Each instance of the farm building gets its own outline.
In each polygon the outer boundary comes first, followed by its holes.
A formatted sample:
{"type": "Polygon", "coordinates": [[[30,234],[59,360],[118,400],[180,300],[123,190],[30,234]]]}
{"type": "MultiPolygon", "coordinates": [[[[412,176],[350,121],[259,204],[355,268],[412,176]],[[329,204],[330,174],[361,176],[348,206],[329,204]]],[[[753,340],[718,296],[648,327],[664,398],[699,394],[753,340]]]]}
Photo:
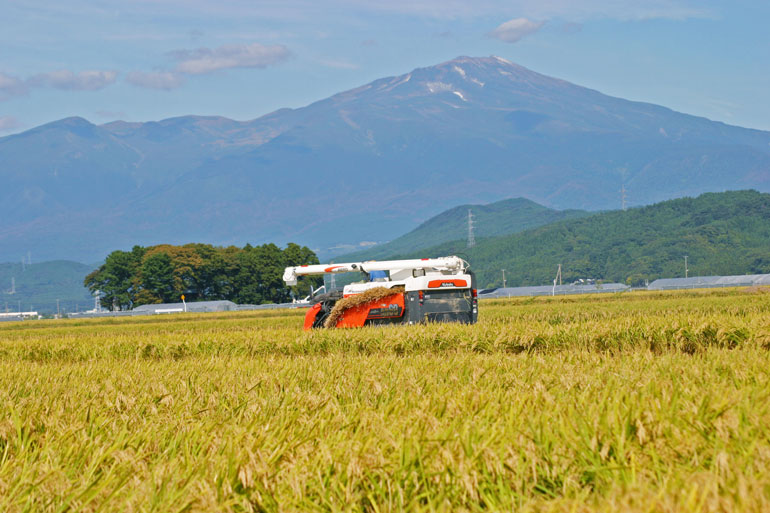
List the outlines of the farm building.
{"type": "Polygon", "coordinates": [[[565,285],[556,285],[555,287],[551,285],[538,286],[516,287],[499,288],[480,290],[478,294],[480,298],[498,298],[522,296],[541,296],[601,293],[622,292],[630,289],[628,286],[620,283],[603,283],[605,284],[565,285]]]}
{"type": "Polygon", "coordinates": [[[238,309],[238,305],[230,301],[224,300],[219,300],[215,301],[209,301],[191,302],[187,303],[186,308],[184,303],[148,304],[139,306],[133,309],[131,313],[138,314],[157,314],[187,312],[199,313],[208,312],[234,311],[238,309]]]}
{"type": "Polygon", "coordinates": [[[728,287],[759,286],[770,286],[770,274],[755,274],[753,275],[717,276],[702,276],[683,278],[668,278],[656,280],[649,284],[648,290],[665,290],[688,289],[705,288],[728,287]]]}

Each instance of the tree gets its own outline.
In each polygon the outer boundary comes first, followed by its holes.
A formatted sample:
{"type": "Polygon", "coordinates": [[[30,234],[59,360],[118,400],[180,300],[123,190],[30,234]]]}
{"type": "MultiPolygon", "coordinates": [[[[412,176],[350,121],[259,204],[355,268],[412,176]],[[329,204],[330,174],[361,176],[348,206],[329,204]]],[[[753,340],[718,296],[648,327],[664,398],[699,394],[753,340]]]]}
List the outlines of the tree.
{"type": "Polygon", "coordinates": [[[157,252],[151,254],[144,259],[140,273],[143,292],[145,293],[142,297],[143,303],[178,302],[180,296],[183,291],[181,279],[174,276],[174,268],[171,257],[166,252],[157,252]]]}
{"type": "MultiPolygon", "coordinates": [[[[283,268],[289,265],[301,265],[318,263],[317,257],[309,248],[291,243],[283,250],[273,243],[260,246],[222,247],[195,243],[182,246],[160,245],[145,248],[137,246],[130,252],[116,251],[110,254],[104,264],[85,278],[85,285],[94,292],[100,290],[103,305],[108,308],[128,309],[142,304],[179,301],[179,297],[184,294],[193,300],[210,300],[225,299],[243,303],[255,303],[286,302],[293,291],[282,280],[283,268]]],[[[321,280],[317,277],[307,277],[293,289],[294,294],[306,295],[309,285],[318,286],[321,280]]]]}
{"type": "Polygon", "coordinates": [[[131,309],[135,304],[138,287],[138,272],[145,249],[136,245],[131,252],[117,251],[112,252],[106,259],[104,264],[87,276],[84,281],[85,286],[93,293],[99,293],[101,306],[111,311],[115,309],[122,310],[131,309]]]}

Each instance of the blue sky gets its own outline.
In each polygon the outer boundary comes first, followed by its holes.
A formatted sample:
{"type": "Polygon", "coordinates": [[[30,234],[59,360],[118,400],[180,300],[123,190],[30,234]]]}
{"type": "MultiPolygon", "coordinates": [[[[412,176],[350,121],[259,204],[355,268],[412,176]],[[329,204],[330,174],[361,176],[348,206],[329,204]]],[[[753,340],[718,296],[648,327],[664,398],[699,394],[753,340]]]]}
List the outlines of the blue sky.
{"type": "Polygon", "coordinates": [[[252,119],[282,107],[298,107],[385,76],[401,74],[418,67],[433,65],[460,55],[479,56],[498,55],[539,72],[628,99],[646,101],[732,124],[770,131],[770,2],[741,0],[726,2],[683,0],[475,0],[396,0],[376,2],[348,0],[121,0],[0,0],[0,136],[65,117],[79,115],[99,124],[114,120],[147,121],[188,114],[221,115],[241,120],[252,119]]]}

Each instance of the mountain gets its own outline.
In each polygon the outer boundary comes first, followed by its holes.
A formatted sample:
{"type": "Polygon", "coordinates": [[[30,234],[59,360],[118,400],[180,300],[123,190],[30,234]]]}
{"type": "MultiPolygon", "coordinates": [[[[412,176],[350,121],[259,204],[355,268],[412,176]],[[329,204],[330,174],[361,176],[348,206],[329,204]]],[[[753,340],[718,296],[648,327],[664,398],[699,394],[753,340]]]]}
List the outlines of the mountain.
{"type": "Polygon", "coordinates": [[[472,213],[475,239],[479,239],[515,233],[561,220],[589,216],[589,212],[578,210],[557,211],[523,198],[515,198],[483,205],[462,205],[443,212],[426,221],[413,230],[389,242],[360,251],[334,258],[338,261],[356,261],[372,259],[387,259],[429,248],[447,242],[454,241],[468,233],[468,212],[472,213]]]}
{"type": "Polygon", "coordinates": [[[641,286],[647,280],[684,276],[684,257],[688,256],[689,276],[770,273],[770,194],[753,191],[732,191],[723,193],[707,193],[694,198],[684,198],[666,201],[649,206],[595,214],[588,217],[566,220],[514,234],[481,240],[474,248],[466,248],[465,240],[450,242],[404,257],[432,257],[463,252],[477,273],[480,288],[501,286],[501,269],[506,269],[507,286],[541,285],[550,283],[555,276],[558,264],[562,265],[563,280],[569,282],[581,278],[590,278],[641,286]]]}
{"type": "Polygon", "coordinates": [[[623,185],[632,204],[643,204],[710,191],[744,188],[770,191],[770,133],[730,126],[649,104],[624,100],[537,73],[497,57],[483,58],[460,57],[438,65],[379,80],[298,109],[282,109],[252,121],[239,122],[219,117],[189,116],[145,123],[115,122],[97,126],[81,118],[68,118],[0,139],[0,259],[13,261],[30,250],[38,260],[61,258],[95,262],[114,249],[128,249],[135,244],[199,242],[233,244],[294,241],[322,250],[341,243],[390,240],[437,213],[462,203],[485,203],[511,197],[525,197],[554,209],[617,209],[623,185]]]}
{"type": "Polygon", "coordinates": [[[25,311],[33,310],[42,313],[56,313],[58,298],[60,312],[82,311],[93,308],[95,300],[83,284],[84,277],[96,267],[70,261],[50,261],[32,264],[12,263],[0,263],[0,312],[15,311],[20,307],[25,311]]]}

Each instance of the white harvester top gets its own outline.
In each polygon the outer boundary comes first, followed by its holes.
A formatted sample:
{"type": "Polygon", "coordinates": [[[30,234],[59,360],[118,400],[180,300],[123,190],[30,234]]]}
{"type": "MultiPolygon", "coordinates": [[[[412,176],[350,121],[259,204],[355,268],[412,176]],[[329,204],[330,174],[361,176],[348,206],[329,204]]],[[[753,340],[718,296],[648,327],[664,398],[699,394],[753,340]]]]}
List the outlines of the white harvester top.
{"type": "Polygon", "coordinates": [[[285,269],[283,279],[289,286],[296,285],[298,276],[309,275],[317,275],[329,273],[389,271],[389,278],[365,283],[356,283],[344,286],[343,295],[357,294],[375,287],[383,287],[390,288],[404,285],[406,292],[412,291],[445,288],[466,289],[471,287],[472,281],[468,263],[456,256],[449,256],[430,259],[422,259],[379,261],[371,261],[348,263],[309,265],[289,267],[285,269]]]}

